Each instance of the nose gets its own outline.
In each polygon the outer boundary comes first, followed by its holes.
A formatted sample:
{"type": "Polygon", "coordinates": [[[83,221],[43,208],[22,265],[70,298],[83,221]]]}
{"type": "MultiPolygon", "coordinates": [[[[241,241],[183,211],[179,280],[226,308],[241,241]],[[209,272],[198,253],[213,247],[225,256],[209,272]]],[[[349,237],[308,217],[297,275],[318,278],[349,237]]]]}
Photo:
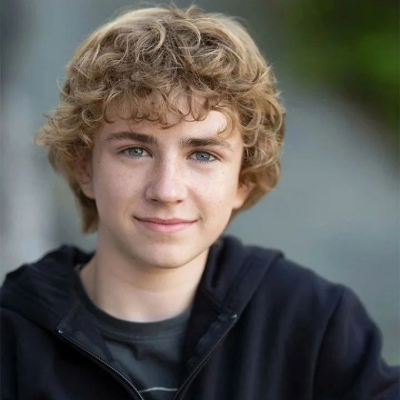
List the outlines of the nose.
{"type": "Polygon", "coordinates": [[[146,199],[152,203],[177,204],[184,202],[187,196],[187,188],[181,166],[174,160],[167,161],[159,161],[157,166],[149,172],[152,175],[148,177],[148,184],[145,193],[146,199]]]}

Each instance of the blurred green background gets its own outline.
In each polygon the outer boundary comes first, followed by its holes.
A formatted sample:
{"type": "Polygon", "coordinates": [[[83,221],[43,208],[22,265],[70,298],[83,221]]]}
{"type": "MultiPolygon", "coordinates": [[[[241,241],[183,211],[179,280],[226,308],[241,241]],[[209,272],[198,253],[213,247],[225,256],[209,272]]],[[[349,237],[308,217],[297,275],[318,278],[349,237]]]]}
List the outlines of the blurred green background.
{"type": "Polygon", "coordinates": [[[338,93],[360,104],[367,112],[386,126],[395,137],[394,144],[399,135],[399,6],[397,1],[366,1],[361,3],[354,1],[343,2],[329,1],[299,1],[286,3],[284,23],[282,27],[285,33],[287,48],[287,62],[295,65],[299,77],[308,84],[318,86],[327,86],[338,93]]]}

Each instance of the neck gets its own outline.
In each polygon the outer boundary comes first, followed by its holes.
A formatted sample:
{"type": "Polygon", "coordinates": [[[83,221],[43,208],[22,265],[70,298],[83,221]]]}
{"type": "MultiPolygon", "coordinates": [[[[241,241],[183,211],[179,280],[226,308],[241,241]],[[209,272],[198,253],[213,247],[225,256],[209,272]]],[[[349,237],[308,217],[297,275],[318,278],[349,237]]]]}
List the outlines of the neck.
{"type": "Polygon", "coordinates": [[[131,259],[127,260],[110,250],[98,245],[96,254],[82,270],[81,277],[83,285],[88,295],[96,306],[116,318],[138,322],[152,322],[172,318],[184,312],[191,307],[199,283],[206,264],[208,250],[186,264],[177,268],[161,268],[143,264],[131,259]]]}

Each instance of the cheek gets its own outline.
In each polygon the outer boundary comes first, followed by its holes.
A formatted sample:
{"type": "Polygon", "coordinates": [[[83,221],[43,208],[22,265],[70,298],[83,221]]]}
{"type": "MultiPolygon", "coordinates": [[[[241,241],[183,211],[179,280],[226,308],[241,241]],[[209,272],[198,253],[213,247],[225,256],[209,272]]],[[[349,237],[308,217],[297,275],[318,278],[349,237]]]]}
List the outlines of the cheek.
{"type": "Polygon", "coordinates": [[[198,188],[198,194],[202,197],[203,203],[208,205],[209,211],[216,215],[223,214],[230,214],[235,199],[237,188],[236,177],[224,171],[219,174],[212,177],[204,181],[198,188]]]}
{"type": "Polygon", "coordinates": [[[95,180],[95,188],[96,200],[98,205],[99,213],[105,212],[109,214],[121,211],[121,207],[126,203],[131,203],[140,187],[140,180],[132,178],[132,175],[123,170],[114,168],[99,168],[98,172],[99,172],[95,180]]]}

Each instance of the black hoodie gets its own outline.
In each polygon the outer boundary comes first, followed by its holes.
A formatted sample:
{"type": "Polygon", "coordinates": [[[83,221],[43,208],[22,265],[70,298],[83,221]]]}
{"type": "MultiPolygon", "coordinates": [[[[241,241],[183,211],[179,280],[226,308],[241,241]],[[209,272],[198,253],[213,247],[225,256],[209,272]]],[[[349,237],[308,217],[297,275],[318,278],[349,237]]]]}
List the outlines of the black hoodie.
{"type": "MultiPolygon", "coordinates": [[[[387,366],[380,358],[381,334],[353,292],[346,287],[328,282],[311,271],[285,259],[279,251],[244,246],[234,238],[227,237],[211,248],[206,267],[195,297],[184,346],[184,372],[179,390],[172,398],[193,400],[399,400],[399,369],[387,366]]],[[[71,246],[63,246],[34,264],[26,265],[8,274],[1,290],[1,350],[1,400],[20,400],[142,399],[131,381],[119,370],[97,328],[81,305],[73,289],[73,267],[79,263],[86,263],[93,256],[71,246]]]]}

